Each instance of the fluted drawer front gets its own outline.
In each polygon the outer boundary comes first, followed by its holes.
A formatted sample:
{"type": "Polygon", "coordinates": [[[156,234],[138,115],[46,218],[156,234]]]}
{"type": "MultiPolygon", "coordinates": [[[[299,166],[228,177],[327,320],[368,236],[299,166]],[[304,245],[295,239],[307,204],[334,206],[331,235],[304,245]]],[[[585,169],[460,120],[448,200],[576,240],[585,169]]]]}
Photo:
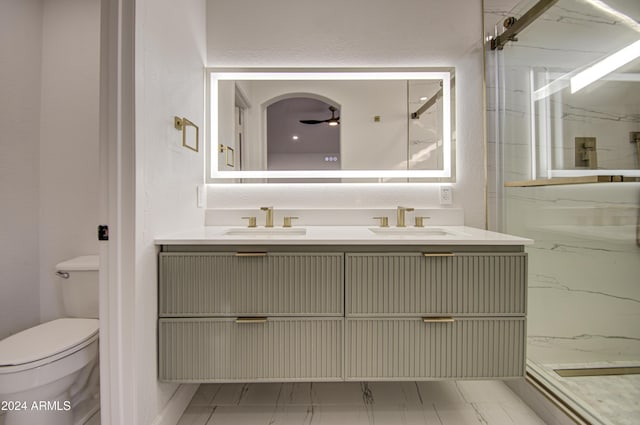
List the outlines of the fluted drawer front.
{"type": "Polygon", "coordinates": [[[449,257],[426,257],[419,253],[355,253],[346,255],[347,307],[347,316],[448,314],[457,315],[523,315],[526,310],[526,253],[496,254],[457,253],[449,257]]]}
{"type": "Polygon", "coordinates": [[[346,375],[348,380],[400,380],[462,378],[492,378],[523,377],[525,372],[525,318],[494,319],[490,318],[471,319],[463,318],[451,323],[425,323],[420,319],[393,319],[348,319],[346,325],[346,375]]]}
{"type": "Polygon", "coordinates": [[[342,360],[343,352],[343,318],[320,318],[316,319],[298,318],[293,319],[270,318],[264,323],[236,323],[234,319],[159,319],[159,378],[164,381],[189,382],[274,381],[343,380],[342,360]]]}
{"type": "Polygon", "coordinates": [[[342,253],[270,253],[264,256],[238,256],[234,253],[160,253],[159,316],[167,317],[269,315],[312,315],[339,316],[343,314],[344,296],[344,270],[342,253]]]}

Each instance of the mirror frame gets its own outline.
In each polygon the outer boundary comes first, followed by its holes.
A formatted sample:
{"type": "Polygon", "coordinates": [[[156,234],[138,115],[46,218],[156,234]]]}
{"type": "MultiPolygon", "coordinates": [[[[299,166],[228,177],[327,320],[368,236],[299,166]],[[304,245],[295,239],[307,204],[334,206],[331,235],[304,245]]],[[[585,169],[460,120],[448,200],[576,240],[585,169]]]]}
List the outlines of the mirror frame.
{"type": "Polygon", "coordinates": [[[428,179],[432,181],[452,181],[454,165],[452,131],[452,103],[451,82],[455,71],[453,67],[439,68],[221,68],[205,68],[207,120],[207,151],[212,154],[206,156],[206,183],[221,183],[243,179],[373,179],[380,181],[384,179],[428,179]],[[442,103],[450,107],[443,107],[443,168],[438,170],[315,170],[257,171],[219,171],[217,158],[218,150],[218,82],[226,80],[443,80],[442,103]]]}

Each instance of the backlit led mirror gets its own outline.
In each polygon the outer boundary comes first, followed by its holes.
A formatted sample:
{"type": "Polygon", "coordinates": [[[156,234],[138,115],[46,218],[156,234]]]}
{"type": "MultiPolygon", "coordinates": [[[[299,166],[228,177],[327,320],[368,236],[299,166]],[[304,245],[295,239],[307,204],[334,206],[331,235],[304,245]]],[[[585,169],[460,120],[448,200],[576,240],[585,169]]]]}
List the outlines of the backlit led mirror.
{"type": "Polygon", "coordinates": [[[208,69],[209,138],[208,181],[265,182],[453,181],[455,110],[453,99],[455,95],[453,68],[434,69],[336,70],[246,70],[208,69]]]}

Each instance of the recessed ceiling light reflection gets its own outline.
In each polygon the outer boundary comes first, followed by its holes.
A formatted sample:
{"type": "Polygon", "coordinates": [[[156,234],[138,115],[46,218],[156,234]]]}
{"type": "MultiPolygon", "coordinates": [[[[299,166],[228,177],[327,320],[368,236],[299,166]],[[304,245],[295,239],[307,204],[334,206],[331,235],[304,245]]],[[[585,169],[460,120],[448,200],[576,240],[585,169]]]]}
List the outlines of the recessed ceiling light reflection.
{"type": "Polygon", "coordinates": [[[292,140],[296,141],[299,140],[299,136],[295,135],[293,135],[292,138],[292,140]]]}

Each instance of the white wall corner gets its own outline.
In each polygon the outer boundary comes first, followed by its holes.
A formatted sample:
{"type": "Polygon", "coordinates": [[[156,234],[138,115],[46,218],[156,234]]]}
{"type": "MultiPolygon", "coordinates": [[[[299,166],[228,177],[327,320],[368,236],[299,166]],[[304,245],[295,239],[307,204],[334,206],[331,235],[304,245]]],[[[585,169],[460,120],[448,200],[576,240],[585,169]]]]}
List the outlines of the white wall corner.
{"type": "Polygon", "coordinates": [[[180,419],[200,385],[198,384],[183,384],[179,386],[163,409],[153,422],[152,425],[176,425],[180,420],[180,419]]]}

